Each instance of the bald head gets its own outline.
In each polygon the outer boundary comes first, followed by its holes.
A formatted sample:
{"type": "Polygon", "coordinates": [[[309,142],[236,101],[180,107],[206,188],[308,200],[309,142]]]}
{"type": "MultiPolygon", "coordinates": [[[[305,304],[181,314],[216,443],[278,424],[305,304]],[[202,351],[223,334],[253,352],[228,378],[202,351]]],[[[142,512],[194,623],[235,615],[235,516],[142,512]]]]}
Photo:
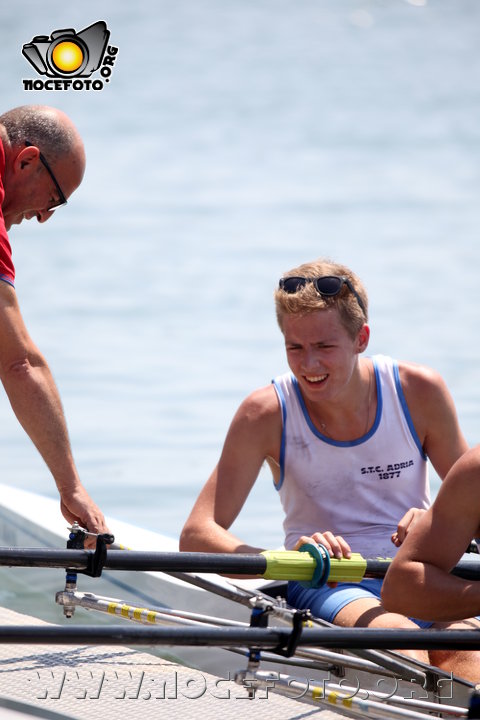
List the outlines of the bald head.
{"type": "Polygon", "coordinates": [[[39,186],[36,173],[40,173],[40,179],[46,183],[45,190],[52,190],[52,181],[46,172],[42,158],[48,162],[64,195],[68,198],[80,184],[83,178],[85,167],[85,150],[80,134],[70,118],[59,109],[42,105],[24,105],[0,115],[0,135],[5,149],[6,165],[4,180],[5,197],[2,207],[6,222],[17,223],[35,216],[42,222],[51,215],[45,212],[57,197],[31,198],[35,186],[39,186]]]}
{"type": "Polygon", "coordinates": [[[42,105],[25,105],[13,109],[0,116],[0,122],[5,128],[11,148],[20,148],[25,146],[25,140],[38,147],[48,159],[52,163],[70,156],[75,160],[75,164],[81,166],[81,174],[79,183],[82,179],[85,166],[85,154],[83,142],[77,129],[69,117],[59,109],[42,105]]]}

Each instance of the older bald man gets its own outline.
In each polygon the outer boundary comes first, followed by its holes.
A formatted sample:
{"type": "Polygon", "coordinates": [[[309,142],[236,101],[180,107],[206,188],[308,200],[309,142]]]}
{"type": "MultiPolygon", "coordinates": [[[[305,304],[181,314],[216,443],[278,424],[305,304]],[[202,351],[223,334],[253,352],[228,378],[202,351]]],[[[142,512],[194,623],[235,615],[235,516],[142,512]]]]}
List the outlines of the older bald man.
{"type": "Polygon", "coordinates": [[[103,515],[82,485],[74,462],[64,414],[58,390],[45,359],[30,337],[21,315],[14,287],[15,273],[8,233],[12,225],[34,218],[45,223],[57,208],[64,205],[82,181],[85,167],[85,153],[82,139],[69,117],[57,109],[45,106],[28,105],[13,109],[0,116],[0,377],[17,418],[37,448],[53,475],[61,498],[61,511],[69,522],[77,521],[92,532],[108,532],[103,515]]]}

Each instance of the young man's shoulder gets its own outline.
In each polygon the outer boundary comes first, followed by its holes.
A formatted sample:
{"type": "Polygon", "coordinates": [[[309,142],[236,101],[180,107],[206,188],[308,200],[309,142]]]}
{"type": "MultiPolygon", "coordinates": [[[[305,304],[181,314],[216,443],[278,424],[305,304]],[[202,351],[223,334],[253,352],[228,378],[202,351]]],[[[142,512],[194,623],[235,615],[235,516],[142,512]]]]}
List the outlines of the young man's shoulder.
{"type": "Polygon", "coordinates": [[[279,412],[279,404],[276,392],[274,388],[273,383],[255,390],[244,399],[239,408],[239,412],[250,415],[257,418],[262,417],[276,416],[279,412]]]}
{"type": "Polygon", "coordinates": [[[398,364],[400,378],[403,388],[415,392],[423,392],[443,390],[446,387],[444,379],[438,371],[426,365],[408,361],[399,361],[398,364]]]}
{"type": "Polygon", "coordinates": [[[430,457],[439,475],[443,478],[451,465],[466,448],[466,444],[460,430],[453,398],[444,380],[439,372],[428,366],[406,362],[399,364],[399,371],[402,388],[414,424],[425,451],[430,457]],[[446,450],[449,445],[450,451],[446,450]],[[448,458],[444,460],[447,454],[448,458]]]}
{"type": "Polygon", "coordinates": [[[249,448],[256,447],[266,448],[271,456],[276,446],[276,440],[280,437],[282,422],[280,406],[273,386],[267,386],[256,390],[243,400],[232,421],[229,432],[229,436],[237,445],[243,441],[248,443],[249,448]]]}

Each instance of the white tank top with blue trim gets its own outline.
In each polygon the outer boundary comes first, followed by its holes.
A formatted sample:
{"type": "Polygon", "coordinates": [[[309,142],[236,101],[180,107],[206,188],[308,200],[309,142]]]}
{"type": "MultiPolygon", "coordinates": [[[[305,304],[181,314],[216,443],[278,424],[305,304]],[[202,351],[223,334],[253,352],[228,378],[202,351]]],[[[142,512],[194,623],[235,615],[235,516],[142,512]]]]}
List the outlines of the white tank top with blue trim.
{"type": "Polygon", "coordinates": [[[378,355],[372,357],[377,391],[377,410],[373,425],[367,434],[353,441],[335,441],[322,434],[312,423],[295,377],[289,372],[273,380],[281,404],[283,423],[280,464],[280,479],[277,486],[285,513],[285,547],[291,550],[300,536],[329,530],[344,537],[354,552],[359,552],[366,557],[393,556],[396,550],[390,539],[400,519],[410,507],[427,508],[430,504],[427,459],[415,430],[401,386],[397,363],[389,357],[378,355]]]}

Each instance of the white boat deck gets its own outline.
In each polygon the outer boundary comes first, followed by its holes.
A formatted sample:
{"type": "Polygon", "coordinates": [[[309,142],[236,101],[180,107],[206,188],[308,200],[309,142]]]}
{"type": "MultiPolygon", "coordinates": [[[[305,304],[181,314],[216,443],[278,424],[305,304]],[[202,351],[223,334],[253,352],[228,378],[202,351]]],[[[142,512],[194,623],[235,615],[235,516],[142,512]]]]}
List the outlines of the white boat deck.
{"type": "MultiPolygon", "coordinates": [[[[199,718],[224,720],[254,717],[276,720],[332,720],[345,716],[328,708],[311,706],[264,690],[257,692],[255,699],[249,699],[244,689],[231,680],[220,679],[212,675],[182,666],[148,653],[117,646],[57,646],[0,644],[0,719],[18,719],[34,716],[48,718],[73,718],[95,720],[147,720],[151,718],[194,720],[199,718]],[[12,704],[22,703],[31,713],[12,710],[12,704]]],[[[23,625],[44,624],[43,621],[0,607],[0,625],[23,625]]],[[[239,670],[243,661],[239,657],[239,670]]]]}

